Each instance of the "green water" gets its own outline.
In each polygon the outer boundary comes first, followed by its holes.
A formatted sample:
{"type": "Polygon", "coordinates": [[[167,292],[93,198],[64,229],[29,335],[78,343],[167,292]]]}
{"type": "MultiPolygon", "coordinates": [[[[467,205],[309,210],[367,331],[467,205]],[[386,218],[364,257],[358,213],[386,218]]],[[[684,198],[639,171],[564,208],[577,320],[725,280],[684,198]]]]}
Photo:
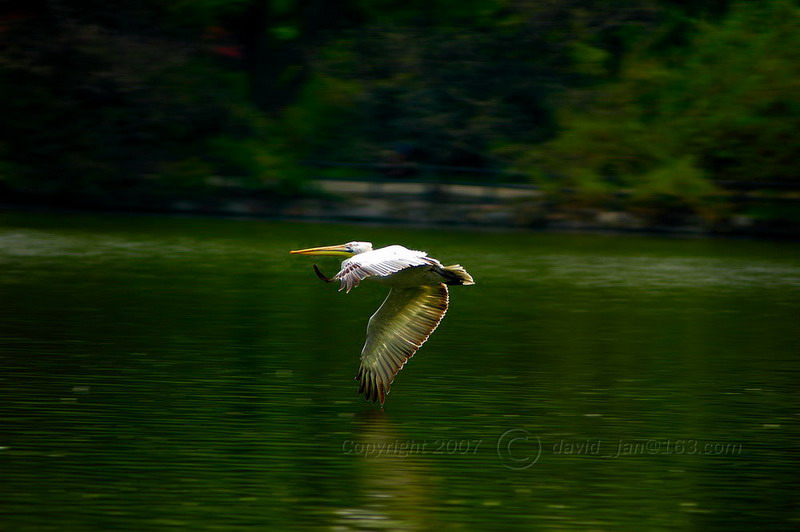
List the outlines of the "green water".
{"type": "MultiPolygon", "coordinates": [[[[72,215],[4,214],[0,218],[0,530],[80,530],[383,529],[544,530],[790,529],[800,526],[798,507],[800,255],[794,243],[592,235],[493,233],[254,221],[72,215]],[[355,375],[367,319],[385,296],[382,286],[363,284],[347,296],[314,277],[311,258],[287,255],[289,249],[357,240],[425,249],[445,263],[463,263],[478,285],[452,288],[450,312],[434,335],[398,376],[383,412],[357,397],[355,375]]],[[[316,258],[325,273],[336,272],[337,261],[316,258]]]]}

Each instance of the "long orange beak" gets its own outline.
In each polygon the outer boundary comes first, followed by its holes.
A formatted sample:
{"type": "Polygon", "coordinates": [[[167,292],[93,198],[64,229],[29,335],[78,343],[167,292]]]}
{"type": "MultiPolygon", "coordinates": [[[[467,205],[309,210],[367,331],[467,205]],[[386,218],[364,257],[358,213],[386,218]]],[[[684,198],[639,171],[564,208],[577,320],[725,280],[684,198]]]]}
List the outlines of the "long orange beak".
{"type": "Polygon", "coordinates": [[[351,252],[345,243],[340,245],[326,246],[290,251],[290,254],[317,255],[318,256],[346,256],[348,257],[353,255],[352,250],[351,252]]]}

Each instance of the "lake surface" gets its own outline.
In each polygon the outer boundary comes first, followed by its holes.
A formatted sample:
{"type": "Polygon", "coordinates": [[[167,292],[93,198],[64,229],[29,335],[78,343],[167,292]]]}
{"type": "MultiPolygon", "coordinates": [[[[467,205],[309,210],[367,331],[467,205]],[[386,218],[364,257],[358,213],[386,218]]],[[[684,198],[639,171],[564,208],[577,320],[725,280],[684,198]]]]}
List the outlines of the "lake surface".
{"type": "Polygon", "coordinates": [[[785,530],[800,527],[798,451],[800,412],[800,255],[797,243],[629,236],[508,233],[160,217],[0,214],[0,530],[170,530],[292,529],[633,530],[785,530]],[[315,262],[330,276],[338,269],[336,259],[289,256],[287,250],[364,239],[378,246],[399,243],[466,267],[478,284],[452,288],[450,311],[440,327],[398,376],[383,410],[357,396],[355,376],[367,320],[386,294],[383,287],[366,283],[347,295],[317,280],[310,266],[315,262]]]}

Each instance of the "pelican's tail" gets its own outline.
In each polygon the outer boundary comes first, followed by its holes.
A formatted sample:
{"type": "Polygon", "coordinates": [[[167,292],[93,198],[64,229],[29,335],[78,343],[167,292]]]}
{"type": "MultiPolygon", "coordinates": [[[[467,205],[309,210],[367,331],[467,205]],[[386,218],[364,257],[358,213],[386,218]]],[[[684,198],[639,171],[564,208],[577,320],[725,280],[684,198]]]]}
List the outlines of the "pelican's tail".
{"type": "Polygon", "coordinates": [[[460,265],[453,265],[440,268],[436,271],[445,278],[445,284],[452,285],[474,285],[475,283],[471,275],[460,265]]]}

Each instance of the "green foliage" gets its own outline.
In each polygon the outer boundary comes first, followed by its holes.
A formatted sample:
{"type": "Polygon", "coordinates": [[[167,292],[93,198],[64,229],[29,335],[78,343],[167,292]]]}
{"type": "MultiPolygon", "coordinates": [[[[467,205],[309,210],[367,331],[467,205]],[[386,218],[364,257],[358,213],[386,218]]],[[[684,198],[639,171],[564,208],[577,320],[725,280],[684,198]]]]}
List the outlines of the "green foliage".
{"type": "Polygon", "coordinates": [[[609,54],[606,50],[591,45],[584,42],[573,42],[571,49],[571,58],[574,65],[574,71],[578,74],[595,77],[605,76],[608,72],[609,54]]]}
{"type": "Polygon", "coordinates": [[[145,194],[208,195],[208,177],[230,175],[254,181],[279,180],[281,175],[270,171],[269,155],[259,145],[267,145],[266,128],[268,121],[252,103],[246,73],[224,67],[209,53],[214,51],[198,37],[187,37],[187,29],[214,20],[244,3],[212,1],[203,3],[169,2],[149,10],[131,7],[120,11],[130,17],[125,27],[119,27],[121,14],[86,4],[49,19],[35,12],[26,15],[3,36],[9,40],[0,62],[0,113],[5,117],[2,182],[7,188],[35,195],[45,194],[104,201],[145,194]],[[195,15],[176,30],[174,16],[189,10],[195,15]],[[34,33],[47,30],[53,37],[46,41],[34,39],[34,33]],[[153,19],[160,20],[161,26],[145,27],[153,19]]]}
{"type": "Polygon", "coordinates": [[[635,185],[628,201],[631,207],[648,217],[662,220],[674,212],[688,211],[701,213],[713,216],[716,189],[690,157],[675,159],[653,169],[641,177],[635,185]]]}
{"type": "Polygon", "coordinates": [[[315,160],[427,163],[492,168],[517,167],[557,195],[569,190],[577,202],[702,212],[718,208],[716,181],[797,182],[800,175],[800,85],[800,13],[796,1],[650,0],[453,1],[299,2],[292,0],[174,0],[112,5],[94,0],[71,1],[0,9],[0,107],[5,129],[0,148],[0,187],[26,194],[102,199],[136,196],[212,196],[222,187],[300,194],[311,172],[303,163],[315,160]]]}
{"type": "Polygon", "coordinates": [[[560,132],[556,138],[519,155],[518,166],[533,167],[562,185],[571,186],[588,195],[605,193],[602,184],[631,192],[632,203],[658,205],[666,208],[698,210],[715,201],[713,181],[800,181],[800,160],[795,155],[800,149],[800,54],[800,11],[794,1],[774,0],[760,3],[736,2],[721,22],[698,24],[696,34],[685,47],[653,56],[645,48],[624,58],[619,81],[573,92],[564,100],[559,117],[560,132]]]}
{"type": "Polygon", "coordinates": [[[310,77],[299,92],[294,102],[284,109],[278,124],[281,130],[275,132],[285,139],[286,144],[294,147],[294,154],[303,158],[325,158],[326,152],[339,153],[344,151],[336,140],[347,141],[347,135],[341,135],[341,129],[352,123],[354,102],[359,92],[359,85],[350,81],[321,74],[310,77]]]}
{"type": "Polygon", "coordinates": [[[750,181],[800,181],[800,163],[796,156],[800,143],[800,61],[800,10],[794,1],[774,0],[769,2],[737,4],[722,25],[703,28],[694,44],[693,51],[681,73],[667,88],[663,99],[661,115],[675,115],[676,126],[695,142],[686,147],[687,152],[696,156],[700,164],[719,179],[750,181]]]}

